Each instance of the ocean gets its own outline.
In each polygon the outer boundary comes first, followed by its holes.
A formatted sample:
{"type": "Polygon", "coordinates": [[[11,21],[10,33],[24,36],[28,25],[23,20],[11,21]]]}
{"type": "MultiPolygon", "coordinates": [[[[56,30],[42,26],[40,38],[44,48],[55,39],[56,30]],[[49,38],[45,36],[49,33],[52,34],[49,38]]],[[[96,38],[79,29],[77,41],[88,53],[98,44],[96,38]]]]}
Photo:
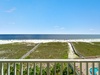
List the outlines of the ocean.
{"type": "Polygon", "coordinates": [[[77,39],[100,39],[100,35],[98,34],[99,35],[95,34],[94,35],[88,34],[89,35],[85,34],[0,34],[0,40],[31,40],[29,39],[34,40],[39,40],[44,39],[42,40],[47,39],[56,40],[54,39],[59,40],[64,40],[77,39]]]}

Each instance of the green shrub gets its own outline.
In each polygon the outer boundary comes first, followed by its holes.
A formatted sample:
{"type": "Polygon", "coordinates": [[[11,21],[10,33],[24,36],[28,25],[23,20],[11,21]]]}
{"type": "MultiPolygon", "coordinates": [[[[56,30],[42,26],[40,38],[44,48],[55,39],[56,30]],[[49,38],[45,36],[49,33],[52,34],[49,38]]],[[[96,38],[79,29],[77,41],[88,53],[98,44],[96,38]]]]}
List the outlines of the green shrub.
{"type": "MultiPolygon", "coordinates": [[[[60,71],[61,65],[60,63],[56,63],[56,64],[52,66],[54,67],[50,67],[50,75],[54,75],[55,73],[55,66],[56,68],[56,75],[60,75],[60,71]]],[[[63,75],[67,75],[67,68],[65,64],[63,66],[63,75]]],[[[18,75],[20,75],[20,64],[16,64],[17,74],[18,75]]],[[[32,68],[31,66],[29,69],[29,75],[33,75],[34,73],[34,67],[32,68]]],[[[40,68],[37,64],[36,67],[36,75],[40,75],[40,68]]],[[[10,75],[14,75],[14,67],[12,66],[10,66],[10,75]]],[[[47,68],[42,68],[42,75],[47,75],[47,68]]],[[[27,75],[27,68],[24,68],[23,66],[23,75],[27,75]]],[[[69,74],[72,75],[73,73],[72,69],[69,67],[69,74]]],[[[8,74],[7,73],[7,69],[5,69],[5,73],[6,72],[4,75],[8,74]]]]}

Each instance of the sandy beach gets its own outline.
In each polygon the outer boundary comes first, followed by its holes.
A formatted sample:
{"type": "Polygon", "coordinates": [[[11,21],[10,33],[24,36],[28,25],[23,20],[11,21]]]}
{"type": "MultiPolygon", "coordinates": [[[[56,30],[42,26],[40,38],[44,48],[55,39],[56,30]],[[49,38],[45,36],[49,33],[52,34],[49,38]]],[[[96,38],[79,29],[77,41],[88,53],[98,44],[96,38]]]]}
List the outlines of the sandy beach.
{"type": "Polygon", "coordinates": [[[17,42],[26,42],[37,43],[41,43],[54,42],[100,42],[100,39],[76,39],[78,40],[74,39],[76,40],[0,40],[0,44],[4,44],[17,42]]]}
{"type": "Polygon", "coordinates": [[[37,43],[41,43],[54,42],[67,42],[67,40],[0,40],[0,44],[4,44],[17,42],[26,42],[37,43]]]}

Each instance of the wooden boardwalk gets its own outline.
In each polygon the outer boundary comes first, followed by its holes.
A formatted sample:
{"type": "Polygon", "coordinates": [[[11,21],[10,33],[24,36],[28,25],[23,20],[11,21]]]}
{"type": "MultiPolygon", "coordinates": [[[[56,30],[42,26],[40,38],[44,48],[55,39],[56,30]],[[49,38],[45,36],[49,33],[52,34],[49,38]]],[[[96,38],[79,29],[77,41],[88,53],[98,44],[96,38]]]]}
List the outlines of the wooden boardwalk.
{"type": "Polygon", "coordinates": [[[21,57],[20,59],[23,59],[30,55],[30,53],[31,53],[42,43],[37,44],[33,49],[32,49],[21,57]]]}

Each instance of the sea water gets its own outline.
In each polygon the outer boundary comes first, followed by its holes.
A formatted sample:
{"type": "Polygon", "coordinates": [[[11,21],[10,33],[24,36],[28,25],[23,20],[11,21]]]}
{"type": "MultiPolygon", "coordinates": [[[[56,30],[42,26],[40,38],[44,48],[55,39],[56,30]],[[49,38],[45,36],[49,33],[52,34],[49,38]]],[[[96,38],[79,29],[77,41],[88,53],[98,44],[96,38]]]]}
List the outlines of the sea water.
{"type": "Polygon", "coordinates": [[[77,39],[100,39],[100,34],[97,35],[97,34],[92,35],[94,34],[0,34],[0,40],[30,40],[28,39],[36,40],[40,39],[38,40],[43,39],[53,39],[51,40],[55,39],[60,40],[64,40],[77,39]]]}

